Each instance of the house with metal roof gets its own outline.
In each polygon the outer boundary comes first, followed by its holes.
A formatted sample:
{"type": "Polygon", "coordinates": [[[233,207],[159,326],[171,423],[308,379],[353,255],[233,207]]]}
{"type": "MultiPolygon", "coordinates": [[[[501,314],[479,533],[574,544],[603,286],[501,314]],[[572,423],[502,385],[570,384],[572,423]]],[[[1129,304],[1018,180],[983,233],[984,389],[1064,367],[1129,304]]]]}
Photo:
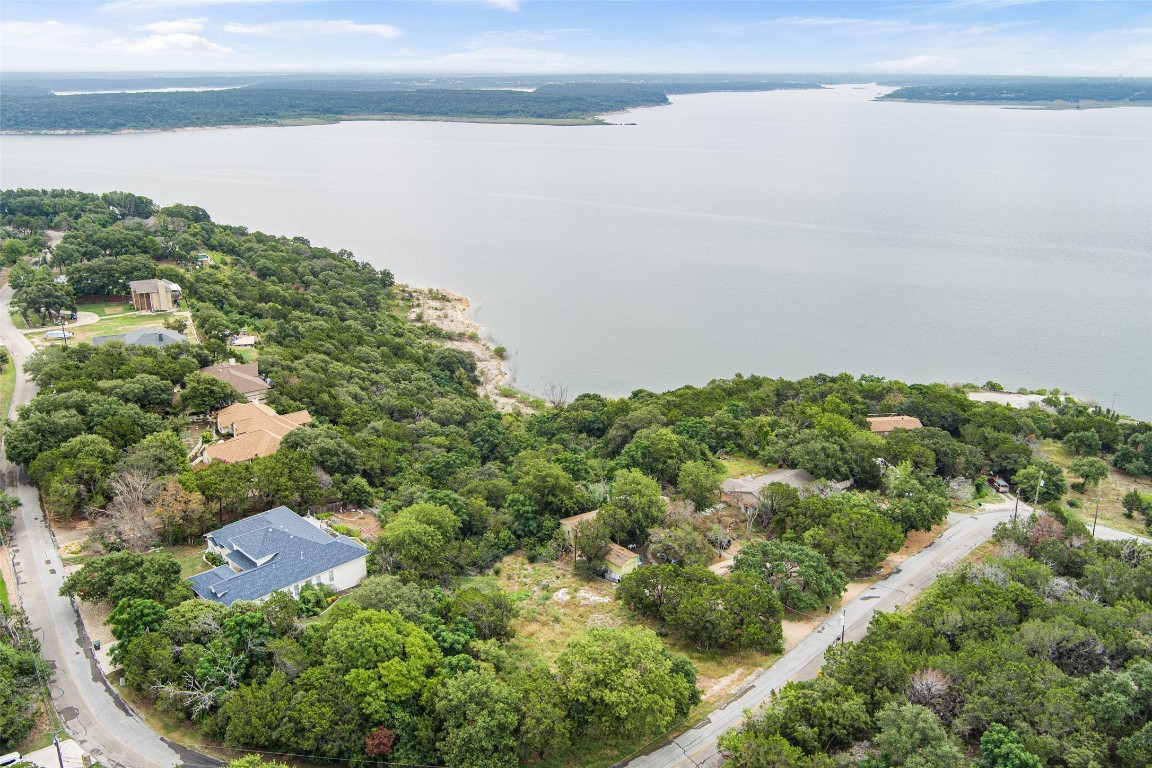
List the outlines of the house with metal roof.
{"type": "Polygon", "coordinates": [[[228,606],[237,601],[262,601],[278,590],[296,597],[305,584],[324,584],[339,592],[357,585],[366,575],[367,549],[363,543],[349,537],[329,533],[318,520],[301,517],[287,507],[281,506],[225,526],[205,536],[207,550],[223,558],[225,564],[189,578],[196,596],[228,606]]]}

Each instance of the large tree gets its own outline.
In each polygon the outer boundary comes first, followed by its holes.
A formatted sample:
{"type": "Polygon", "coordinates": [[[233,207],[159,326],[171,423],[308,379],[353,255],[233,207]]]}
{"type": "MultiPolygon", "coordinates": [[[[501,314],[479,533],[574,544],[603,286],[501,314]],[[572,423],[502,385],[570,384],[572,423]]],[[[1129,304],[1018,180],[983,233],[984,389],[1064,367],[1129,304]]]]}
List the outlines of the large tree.
{"type": "Polygon", "coordinates": [[[734,570],[753,574],[763,579],[774,588],[782,604],[789,609],[804,611],[815,610],[840,596],[847,584],[847,579],[843,573],[832,568],[825,556],[801,544],[776,541],[762,541],[745,545],[734,558],[734,570]]]}

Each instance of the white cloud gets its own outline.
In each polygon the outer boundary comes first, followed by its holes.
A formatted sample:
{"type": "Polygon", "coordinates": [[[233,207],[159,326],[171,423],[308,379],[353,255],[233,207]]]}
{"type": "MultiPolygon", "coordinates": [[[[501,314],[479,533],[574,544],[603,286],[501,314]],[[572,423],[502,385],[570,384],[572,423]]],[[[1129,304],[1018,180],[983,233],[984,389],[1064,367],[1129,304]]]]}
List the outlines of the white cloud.
{"type": "Polygon", "coordinates": [[[367,24],[346,20],[317,20],[292,20],[254,24],[230,23],[224,27],[224,31],[229,34],[288,39],[297,39],[326,36],[367,35],[390,39],[398,37],[403,34],[399,28],[386,24],[367,24]]]}
{"type": "Polygon", "coordinates": [[[3,42],[3,47],[47,51],[73,50],[86,48],[92,45],[98,39],[99,31],[90,27],[51,20],[52,21],[0,21],[0,38],[3,42]]]}
{"type": "Polygon", "coordinates": [[[519,0],[484,0],[487,4],[500,9],[512,12],[519,10],[519,0]]]}
{"type": "Polygon", "coordinates": [[[185,33],[172,33],[168,34],[155,34],[140,38],[108,40],[102,47],[111,51],[135,54],[178,53],[203,53],[219,55],[232,53],[230,48],[212,42],[201,36],[185,33]]]}
{"type": "Polygon", "coordinates": [[[104,11],[132,11],[194,6],[208,6],[300,2],[304,0],[114,0],[100,7],[104,11]]]}
{"type": "Polygon", "coordinates": [[[902,59],[875,62],[866,66],[868,70],[880,72],[905,73],[933,73],[943,71],[954,71],[959,63],[955,59],[932,55],[921,55],[902,59]]]}
{"type": "Polygon", "coordinates": [[[475,39],[486,44],[510,44],[530,42],[542,42],[555,40],[566,36],[584,34],[587,30],[576,28],[567,28],[563,29],[484,31],[478,34],[475,39]]]}
{"type": "Polygon", "coordinates": [[[187,33],[199,32],[203,30],[207,19],[200,17],[156,22],[131,27],[134,29],[152,32],[160,34],[187,33]]]}

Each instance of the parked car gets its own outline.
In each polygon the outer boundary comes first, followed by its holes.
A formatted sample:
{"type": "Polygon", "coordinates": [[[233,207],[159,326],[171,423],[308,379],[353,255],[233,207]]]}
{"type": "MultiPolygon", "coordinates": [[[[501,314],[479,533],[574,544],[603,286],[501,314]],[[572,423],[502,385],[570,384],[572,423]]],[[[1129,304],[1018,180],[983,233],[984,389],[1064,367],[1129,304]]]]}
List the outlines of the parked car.
{"type": "Polygon", "coordinates": [[[44,338],[48,340],[64,340],[74,336],[75,335],[71,332],[60,330],[49,330],[44,334],[44,338]]]}
{"type": "Polygon", "coordinates": [[[989,486],[994,490],[999,493],[1005,494],[1010,492],[1010,484],[1002,478],[996,475],[989,477],[988,482],[989,486]]]}

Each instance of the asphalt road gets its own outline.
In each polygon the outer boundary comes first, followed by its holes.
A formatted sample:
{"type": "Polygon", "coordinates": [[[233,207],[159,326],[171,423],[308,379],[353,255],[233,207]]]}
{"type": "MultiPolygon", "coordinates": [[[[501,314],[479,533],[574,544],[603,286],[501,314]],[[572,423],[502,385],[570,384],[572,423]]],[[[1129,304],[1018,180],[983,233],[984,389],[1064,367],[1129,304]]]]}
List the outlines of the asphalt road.
{"type": "MultiPolygon", "coordinates": [[[[171,768],[175,766],[204,767],[221,765],[218,761],[169,742],[147,726],[116,697],[97,668],[80,621],[69,599],[58,595],[65,572],[36,492],[18,467],[4,459],[0,463],[6,492],[19,497],[23,504],[17,511],[12,540],[18,594],[41,645],[41,655],[55,668],[49,683],[53,703],[70,735],[97,760],[109,768],[171,768]]],[[[32,344],[13,326],[8,310],[13,290],[6,285],[0,291],[0,336],[18,367],[12,410],[34,398],[36,386],[25,377],[21,366],[33,350],[32,344]]]]}
{"type": "MultiPolygon", "coordinates": [[[[716,747],[719,736],[744,722],[746,711],[754,713],[761,709],[772,693],[790,681],[815,678],[822,665],[825,650],[839,639],[841,615],[832,616],[772,666],[751,676],[740,690],[739,696],[698,724],[657,750],[627,762],[628,768],[713,768],[723,763],[716,747]]],[[[930,545],[908,559],[887,578],[870,587],[844,606],[847,641],[860,640],[866,633],[874,611],[890,611],[914,597],[990,537],[997,523],[1012,518],[1012,504],[1002,504],[980,514],[951,515],[948,529],[930,545]]],[[[1096,536],[1111,539],[1140,538],[1099,525],[1096,536]]],[[[1021,502],[1019,513],[1026,516],[1033,510],[1021,502]]]]}

